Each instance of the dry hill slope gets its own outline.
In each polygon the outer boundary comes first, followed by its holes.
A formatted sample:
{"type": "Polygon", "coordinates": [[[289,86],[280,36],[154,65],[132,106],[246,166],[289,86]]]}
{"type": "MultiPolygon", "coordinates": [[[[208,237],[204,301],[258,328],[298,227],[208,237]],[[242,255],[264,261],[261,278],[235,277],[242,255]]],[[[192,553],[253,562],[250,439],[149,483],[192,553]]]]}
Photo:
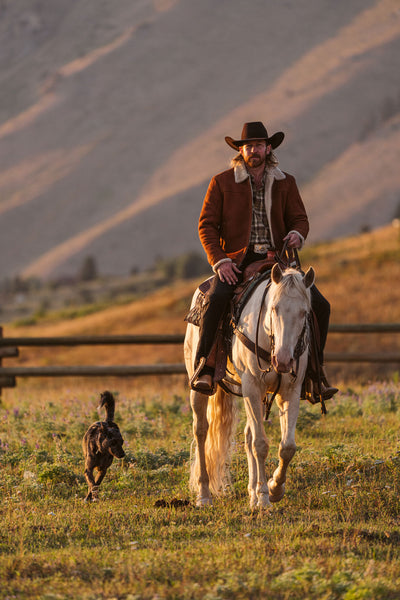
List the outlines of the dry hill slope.
{"type": "MultiPolygon", "coordinates": [[[[173,256],[199,247],[195,225],[210,175],[226,167],[232,154],[223,141],[224,134],[238,135],[243,121],[263,118],[272,130],[285,129],[288,138],[280,153],[282,168],[295,173],[310,211],[314,239],[322,239],[385,223],[390,220],[397,206],[400,175],[397,170],[397,118],[399,98],[400,14],[396,0],[352,0],[335,7],[330,0],[287,0],[270,6],[262,0],[249,4],[234,1],[144,0],[133,4],[125,0],[113,5],[97,0],[63,2],[3,2],[0,29],[0,47],[7,49],[0,60],[0,158],[0,236],[1,276],[17,274],[47,276],[76,272],[86,254],[96,255],[102,273],[127,273],[131,268],[150,265],[157,255],[173,256]],[[371,184],[371,161],[364,156],[376,142],[384,156],[384,186],[371,184]],[[339,190],[346,193],[344,204],[335,206],[339,190]]],[[[376,153],[374,171],[380,174],[381,153],[376,153]]]]}

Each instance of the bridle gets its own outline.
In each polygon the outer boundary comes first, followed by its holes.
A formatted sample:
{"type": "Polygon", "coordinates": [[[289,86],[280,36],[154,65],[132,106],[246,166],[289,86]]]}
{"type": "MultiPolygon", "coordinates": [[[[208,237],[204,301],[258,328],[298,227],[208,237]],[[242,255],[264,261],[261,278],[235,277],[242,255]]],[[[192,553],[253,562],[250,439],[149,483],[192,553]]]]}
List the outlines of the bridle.
{"type": "MultiPolygon", "coordinates": [[[[255,353],[259,370],[263,373],[269,373],[272,369],[271,357],[273,354],[275,346],[275,338],[272,325],[272,313],[270,316],[270,324],[268,337],[270,341],[269,366],[265,369],[261,366],[260,353],[261,348],[259,345],[259,333],[261,321],[261,317],[267,293],[271,284],[269,283],[266,287],[263,293],[260,306],[257,322],[256,334],[255,353]]],[[[296,379],[299,365],[299,361],[307,346],[310,314],[311,313],[307,312],[304,319],[304,323],[295,346],[293,354],[293,358],[296,362],[296,368],[291,370],[290,374],[294,380],[296,379]]]]}

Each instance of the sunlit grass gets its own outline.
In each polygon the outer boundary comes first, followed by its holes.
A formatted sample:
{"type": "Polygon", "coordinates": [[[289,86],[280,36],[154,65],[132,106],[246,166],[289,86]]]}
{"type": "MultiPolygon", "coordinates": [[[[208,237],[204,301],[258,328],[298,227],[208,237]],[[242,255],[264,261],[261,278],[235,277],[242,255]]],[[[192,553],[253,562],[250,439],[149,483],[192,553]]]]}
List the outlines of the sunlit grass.
{"type": "MultiPolygon", "coordinates": [[[[400,592],[400,393],[397,380],[365,386],[349,385],[328,405],[328,416],[322,416],[318,408],[302,402],[297,431],[298,450],[289,469],[286,495],[282,502],[262,512],[249,510],[247,494],[247,468],[243,436],[244,415],[242,410],[232,465],[232,488],[208,510],[196,510],[188,485],[192,432],[188,393],[184,378],[166,378],[162,386],[153,381],[117,382],[105,386],[102,381],[72,383],[29,381],[5,392],[0,411],[0,511],[2,526],[0,533],[0,572],[3,598],[152,598],[235,599],[254,598],[395,599],[400,592]],[[100,489],[99,503],[84,504],[85,488],[81,439],[86,428],[99,417],[96,407],[102,387],[109,387],[117,396],[116,420],[126,441],[126,460],[114,461],[100,489]],[[171,499],[183,500],[182,505],[174,508],[171,499]],[[164,507],[157,507],[158,500],[164,500],[164,507]]],[[[280,433],[276,406],[265,426],[270,442],[267,473],[275,469],[280,433]]]]}

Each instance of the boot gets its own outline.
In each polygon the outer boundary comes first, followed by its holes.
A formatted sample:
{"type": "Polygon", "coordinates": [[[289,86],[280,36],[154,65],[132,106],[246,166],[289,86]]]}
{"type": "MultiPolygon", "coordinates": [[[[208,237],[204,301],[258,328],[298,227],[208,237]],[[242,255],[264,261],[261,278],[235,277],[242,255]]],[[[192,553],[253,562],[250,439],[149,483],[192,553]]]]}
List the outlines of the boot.
{"type": "Polygon", "coordinates": [[[209,396],[214,394],[213,378],[209,371],[209,369],[206,365],[206,360],[203,356],[199,362],[191,379],[190,380],[190,386],[192,390],[196,391],[209,396]]]}
{"type": "MultiPolygon", "coordinates": [[[[307,374],[304,380],[302,389],[301,398],[307,400],[313,405],[320,403],[319,384],[317,377],[314,375],[307,374]]],[[[321,365],[319,379],[321,387],[321,395],[323,401],[330,399],[339,391],[338,389],[329,385],[324,370],[321,365]]]]}
{"type": "MultiPolygon", "coordinates": [[[[327,379],[327,377],[323,366],[321,364],[320,369],[321,394],[324,400],[327,400],[333,397],[339,390],[339,389],[330,385],[327,379]]],[[[316,390],[317,396],[318,394],[318,390],[316,390]]]]}
{"type": "Polygon", "coordinates": [[[208,374],[201,374],[194,380],[191,386],[193,390],[198,391],[207,395],[210,395],[210,391],[212,394],[212,386],[213,388],[212,380],[212,376],[208,374]]]}

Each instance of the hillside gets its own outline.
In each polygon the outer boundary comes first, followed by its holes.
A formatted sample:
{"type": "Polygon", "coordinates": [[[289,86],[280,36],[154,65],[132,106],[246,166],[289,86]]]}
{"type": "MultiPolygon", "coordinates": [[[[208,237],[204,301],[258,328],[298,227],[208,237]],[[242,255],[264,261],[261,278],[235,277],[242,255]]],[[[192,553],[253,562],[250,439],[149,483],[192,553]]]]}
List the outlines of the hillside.
{"type": "MultiPolygon", "coordinates": [[[[300,253],[303,267],[313,266],[316,272],[316,284],[324,295],[330,300],[332,309],[331,323],[387,323],[400,322],[400,292],[398,284],[400,277],[400,230],[392,225],[372,232],[348,238],[342,241],[316,245],[300,253]]],[[[127,305],[111,307],[83,317],[55,322],[53,317],[29,327],[4,326],[4,336],[47,336],[172,333],[185,333],[184,317],[190,304],[192,294],[200,280],[180,281],[127,305]]],[[[157,347],[147,346],[116,346],[111,349],[100,346],[93,349],[86,347],[51,349],[22,349],[18,364],[133,364],[163,362],[183,362],[182,346],[157,347]]],[[[398,334],[342,335],[332,334],[328,340],[327,350],[353,352],[400,351],[400,342],[398,334]]],[[[379,365],[330,365],[328,370],[341,376],[360,375],[369,379],[392,371],[397,365],[389,365],[387,369],[379,365]]],[[[12,364],[12,360],[7,358],[7,364],[12,364]]]]}
{"type": "Polygon", "coordinates": [[[243,121],[263,119],[271,132],[283,129],[287,137],[278,154],[282,168],[296,175],[309,212],[312,227],[310,241],[325,241],[389,223],[399,207],[400,97],[400,11],[396,0],[351,0],[338,6],[329,0],[287,0],[272,4],[264,2],[173,0],[122,0],[112,4],[103,0],[16,0],[2,0],[0,17],[0,277],[35,276],[46,278],[75,275],[86,256],[95,256],[101,273],[121,275],[151,265],[157,256],[176,256],[199,247],[195,225],[210,176],[228,166],[232,153],[224,141],[224,135],[239,136],[243,121]]]}

